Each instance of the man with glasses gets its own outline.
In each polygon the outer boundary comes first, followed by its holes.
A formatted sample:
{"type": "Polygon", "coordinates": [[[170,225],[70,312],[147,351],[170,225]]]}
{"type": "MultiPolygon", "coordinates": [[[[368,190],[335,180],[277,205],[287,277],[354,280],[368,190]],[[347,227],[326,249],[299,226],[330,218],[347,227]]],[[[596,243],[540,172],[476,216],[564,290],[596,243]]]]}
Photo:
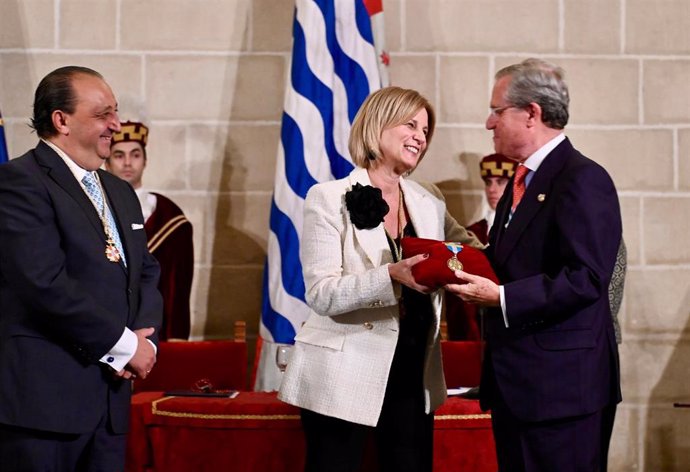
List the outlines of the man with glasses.
{"type": "Polygon", "coordinates": [[[486,127],[493,132],[494,150],[518,162],[518,167],[499,203],[487,251],[501,285],[460,271],[455,273],[468,284],[447,286],[464,300],[490,307],[485,319],[487,347],[482,373],[481,405],[491,411],[500,472],[593,472],[606,470],[608,449],[617,403],[621,401],[618,354],[608,295],[608,289],[621,240],[621,218],[617,192],[609,175],[601,166],[579,153],[562,132],[568,121],[569,93],[560,68],[535,58],[501,69],[496,75],[486,127]]]}

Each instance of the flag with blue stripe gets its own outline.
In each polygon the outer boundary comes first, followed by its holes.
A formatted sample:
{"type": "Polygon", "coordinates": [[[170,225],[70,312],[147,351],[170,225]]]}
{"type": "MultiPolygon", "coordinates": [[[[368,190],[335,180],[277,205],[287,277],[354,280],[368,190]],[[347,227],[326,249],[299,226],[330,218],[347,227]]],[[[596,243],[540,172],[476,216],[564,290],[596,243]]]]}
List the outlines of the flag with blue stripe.
{"type": "Polygon", "coordinates": [[[350,127],[356,113],[367,96],[381,86],[377,54],[374,47],[371,21],[363,0],[296,0],[293,31],[293,48],[290,75],[286,90],[276,168],[275,186],[270,214],[267,260],[264,271],[262,308],[260,328],[261,352],[254,386],[256,390],[277,390],[281,375],[275,364],[275,344],[293,343],[296,332],[311,312],[305,301],[305,291],[299,253],[304,198],[313,184],[347,176],[354,167],[347,148],[350,127]]]}
{"type": "Polygon", "coordinates": [[[0,112],[0,164],[8,161],[9,159],[6,142],[4,128],[4,122],[2,118],[2,114],[0,112]]]}

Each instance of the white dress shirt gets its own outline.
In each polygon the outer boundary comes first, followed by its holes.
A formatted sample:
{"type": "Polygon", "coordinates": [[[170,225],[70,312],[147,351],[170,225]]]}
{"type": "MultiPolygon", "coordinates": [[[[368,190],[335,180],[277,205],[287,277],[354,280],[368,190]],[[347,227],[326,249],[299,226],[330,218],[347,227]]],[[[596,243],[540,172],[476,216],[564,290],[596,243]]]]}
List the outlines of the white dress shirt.
{"type": "MultiPolygon", "coordinates": [[[[561,133],[552,139],[525,160],[522,164],[530,170],[525,177],[525,188],[528,187],[535,173],[544,160],[548,155],[554,149],[565,139],[565,135],[561,133]]],[[[507,309],[505,300],[504,285],[499,285],[499,296],[500,304],[503,315],[505,326],[509,327],[507,316],[507,309]]],[[[509,223],[513,213],[511,209],[511,211],[507,225],[509,223]]]]}
{"type": "MultiPolygon", "coordinates": [[[[120,338],[116,343],[104,356],[100,358],[100,362],[110,366],[113,370],[118,371],[122,370],[129,362],[135,354],[138,344],[137,335],[126,326],[120,338]]],[[[61,157],[81,186],[87,196],[89,196],[82,182],[82,180],[88,171],[77,165],[66,153],[53,143],[46,140],[42,140],[49,146],[61,157]]],[[[97,172],[95,177],[98,179],[97,172]]],[[[154,344],[154,350],[156,349],[154,344]]]]}

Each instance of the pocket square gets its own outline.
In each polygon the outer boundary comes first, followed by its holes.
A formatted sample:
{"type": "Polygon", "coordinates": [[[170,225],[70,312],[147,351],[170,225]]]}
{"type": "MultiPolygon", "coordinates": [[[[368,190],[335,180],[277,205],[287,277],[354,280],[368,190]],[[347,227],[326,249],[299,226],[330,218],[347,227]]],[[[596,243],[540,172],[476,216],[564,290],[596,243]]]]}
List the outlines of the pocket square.
{"type": "Polygon", "coordinates": [[[429,254],[428,258],[414,265],[411,270],[417,283],[430,287],[437,288],[447,284],[462,283],[454,274],[455,269],[459,268],[468,273],[485,277],[498,284],[498,280],[488,260],[482,251],[459,243],[447,242],[429,239],[408,237],[404,237],[401,241],[404,259],[419,254],[429,254]]]}
{"type": "Polygon", "coordinates": [[[144,228],[144,226],[143,224],[133,223],[131,225],[131,229],[134,230],[140,230],[144,228]]]}

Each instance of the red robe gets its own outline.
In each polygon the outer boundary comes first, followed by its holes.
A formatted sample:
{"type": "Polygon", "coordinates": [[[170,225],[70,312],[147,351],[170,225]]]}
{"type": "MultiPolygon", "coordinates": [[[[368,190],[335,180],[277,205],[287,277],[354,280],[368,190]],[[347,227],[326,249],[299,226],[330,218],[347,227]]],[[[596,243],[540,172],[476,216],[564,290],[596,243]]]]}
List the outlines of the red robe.
{"type": "Polygon", "coordinates": [[[163,324],[160,336],[161,341],[171,338],[188,339],[190,332],[190,297],[194,268],[193,235],[192,225],[178,206],[165,196],[155,193],[151,193],[156,196],[157,201],[155,210],[145,222],[145,230],[147,237],[149,250],[158,261],[161,267],[161,274],[159,287],[164,303],[164,313],[163,324]]]}
{"type": "Polygon", "coordinates": [[[483,220],[478,221],[471,225],[466,228],[469,231],[473,232],[478,239],[485,245],[488,243],[488,236],[489,230],[488,223],[486,219],[481,219],[483,220]]]}

